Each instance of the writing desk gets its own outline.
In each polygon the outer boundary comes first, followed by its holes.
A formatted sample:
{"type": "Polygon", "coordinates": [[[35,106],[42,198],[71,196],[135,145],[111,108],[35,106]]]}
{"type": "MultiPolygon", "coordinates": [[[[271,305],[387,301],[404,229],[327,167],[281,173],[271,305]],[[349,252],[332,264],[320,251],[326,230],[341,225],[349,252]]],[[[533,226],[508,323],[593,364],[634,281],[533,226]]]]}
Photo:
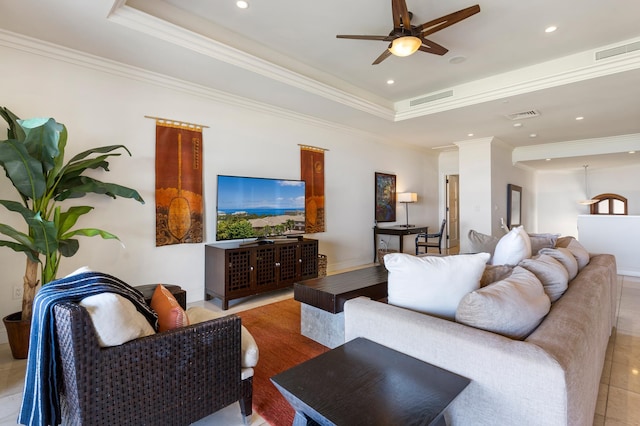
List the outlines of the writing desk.
{"type": "Polygon", "coordinates": [[[399,252],[403,253],[403,237],[407,235],[412,235],[424,233],[428,233],[428,226],[411,226],[407,227],[402,225],[397,226],[383,227],[374,226],[373,229],[374,246],[373,261],[376,262],[377,252],[377,235],[381,234],[388,235],[394,235],[399,237],[399,252]]]}

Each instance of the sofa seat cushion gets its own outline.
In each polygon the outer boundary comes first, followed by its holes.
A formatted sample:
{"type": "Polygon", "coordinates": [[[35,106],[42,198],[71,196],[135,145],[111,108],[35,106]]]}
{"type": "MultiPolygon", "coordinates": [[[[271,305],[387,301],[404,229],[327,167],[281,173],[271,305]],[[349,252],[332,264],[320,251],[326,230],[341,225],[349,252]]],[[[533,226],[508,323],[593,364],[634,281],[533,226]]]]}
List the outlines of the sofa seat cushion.
{"type": "Polygon", "coordinates": [[[121,295],[113,293],[106,292],[84,298],[78,304],[86,309],[93,323],[100,347],[117,346],[137,338],[155,334],[154,329],[144,316],[138,311],[133,303],[121,295]]]}
{"type": "MultiPolygon", "coordinates": [[[[244,368],[252,368],[257,365],[259,358],[259,350],[254,338],[248,330],[243,326],[241,326],[241,366],[244,368]]],[[[228,314],[225,313],[212,311],[202,307],[189,307],[186,312],[190,323],[194,324],[219,318],[228,314]]]]}
{"type": "Polygon", "coordinates": [[[460,301],[455,317],[456,321],[460,323],[506,336],[515,339],[523,339],[527,336],[538,326],[550,309],[551,304],[549,298],[545,293],[541,284],[534,274],[521,267],[517,266],[509,277],[468,294],[460,301]]]}
{"type": "Polygon", "coordinates": [[[494,265],[517,265],[523,259],[531,257],[531,242],[529,236],[521,225],[511,230],[498,241],[491,262],[494,265]]]}
{"type": "Polygon", "coordinates": [[[546,254],[542,254],[530,259],[524,259],[519,265],[530,271],[539,279],[543,286],[545,292],[549,297],[552,303],[561,297],[567,289],[569,276],[567,270],[558,260],[546,254]]]}
{"type": "Polygon", "coordinates": [[[450,319],[454,319],[458,304],[464,295],[480,287],[480,280],[490,255],[486,253],[457,255],[451,256],[434,256],[420,257],[399,253],[393,253],[385,256],[385,267],[389,270],[388,283],[388,303],[397,306],[450,319]]]}

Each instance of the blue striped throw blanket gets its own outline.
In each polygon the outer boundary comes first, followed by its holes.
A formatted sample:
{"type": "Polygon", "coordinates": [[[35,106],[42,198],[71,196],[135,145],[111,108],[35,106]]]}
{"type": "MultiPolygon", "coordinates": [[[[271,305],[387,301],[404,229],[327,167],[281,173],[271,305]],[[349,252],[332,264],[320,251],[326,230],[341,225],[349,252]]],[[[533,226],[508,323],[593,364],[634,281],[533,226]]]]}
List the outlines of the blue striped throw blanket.
{"type": "Polygon", "coordinates": [[[48,283],[39,290],[34,300],[26,374],[21,410],[17,422],[26,425],[57,425],[61,423],[61,414],[59,392],[61,384],[60,369],[57,363],[57,348],[53,310],[56,304],[66,302],[78,302],[86,297],[105,292],[117,293],[130,300],[157,330],[157,315],[145,302],[144,298],[139,291],[113,276],[97,272],[86,272],[67,277],[48,283]]]}

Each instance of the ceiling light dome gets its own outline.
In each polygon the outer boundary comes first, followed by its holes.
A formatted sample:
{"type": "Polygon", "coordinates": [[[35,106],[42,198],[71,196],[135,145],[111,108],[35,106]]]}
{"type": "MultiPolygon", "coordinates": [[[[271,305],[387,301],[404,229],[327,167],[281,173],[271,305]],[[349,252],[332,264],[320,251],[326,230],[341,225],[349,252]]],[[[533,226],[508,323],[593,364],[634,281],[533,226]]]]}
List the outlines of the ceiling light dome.
{"type": "Polygon", "coordinates": [[[403,57],[408,56],[416,52],[423,42],[417,37],[413,36],[405,36],[394,39],[391,46],[389,50],[393,55],[403,57]]]}

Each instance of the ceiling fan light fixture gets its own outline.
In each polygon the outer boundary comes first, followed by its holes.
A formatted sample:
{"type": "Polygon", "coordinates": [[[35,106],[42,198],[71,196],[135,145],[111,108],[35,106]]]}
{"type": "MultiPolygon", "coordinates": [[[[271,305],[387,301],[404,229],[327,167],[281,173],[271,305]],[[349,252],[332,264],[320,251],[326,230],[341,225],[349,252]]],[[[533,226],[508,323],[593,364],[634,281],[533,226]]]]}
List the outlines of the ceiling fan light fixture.
{"type": "Polygon", "coordinates": [[[394,39],[392,42],[392,44],[389,50],[393,55],[401,57],[409,56],[417,51],[423,42],[417,37],[413,36],[404,36],[394,39]]]}

